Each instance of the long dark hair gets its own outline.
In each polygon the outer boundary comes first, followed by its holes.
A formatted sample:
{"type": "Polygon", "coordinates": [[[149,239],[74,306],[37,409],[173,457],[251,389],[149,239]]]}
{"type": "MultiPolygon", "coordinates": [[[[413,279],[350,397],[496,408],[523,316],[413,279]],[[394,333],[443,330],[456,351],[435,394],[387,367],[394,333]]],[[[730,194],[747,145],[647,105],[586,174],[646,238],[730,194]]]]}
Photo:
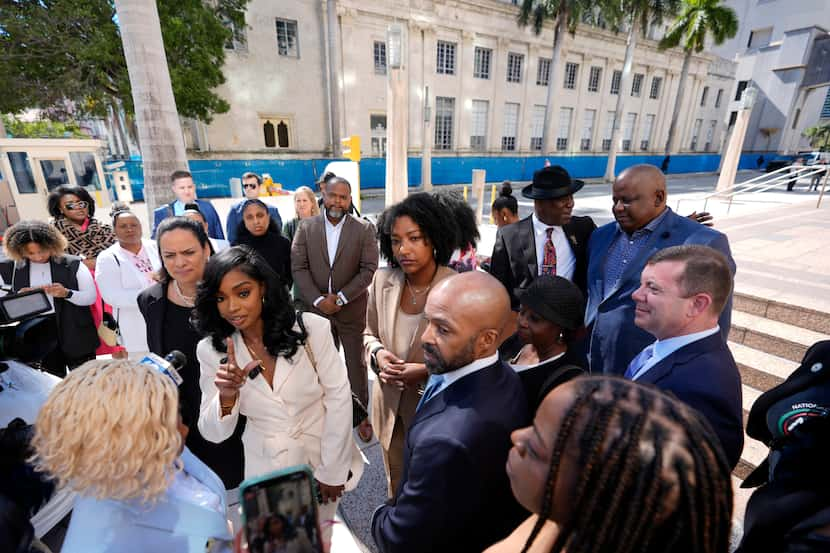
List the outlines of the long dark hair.
{"type": "Polygon", "coordinates": [[[469,247],[475,248],[480,237],[475,214],[473,210],[460,194],[453,192],[433,193],[434,198],[442,205],[446,207],[450,212],[456,229],[455,238],[455,249],[463,250],[469,247]]]}
{"type": "Polygon", "coordinates": [[[385,210],[378,218],[378,237],[381,255],[387,260],[390,266],[399,267],[394,255],[391,240],[392,226],[399,217],[408,216],[417,224],[427,241],[434,249],[433,255],[437,264],[446,266],[449,261],[456,246],[456,242],[459,231],[454,224],[453,212],[445,205],[440,202],[431,194],[422,192],[409,195],[403,200],[385,210]]]}
{"type": "MultiPolygon", "coordinates": [[[[175,230],[185,230],[192,233],[198,241],[201,247],[210,246],[208,237],[202,225],[197,222],[182,216],[165,218],[156,229],[156,238],[158,249],[159,259],[164,260],[161,249],[161,238],[166,233],[175,230]]],[[[159,282],[165,285],[169,282],[170,276],[163,263],[159,271],[159,282]]]]}
{"type": "Polygon", "coordinates": [[[88,217],[93,218],[95,211],[95,202],[89,193],[85,188],[77,186],[59,186],[49,194],[47,203],[48,211],[56,220],[64,216],[60,209],[61,198],[66,195],[75,195],[82,201],[87,202],[88,217]]]}
{"type": "Polygon", "coordinates": [[[240,210],[241,219],[237,231],[237,235],[236,244],[243,244],[254,237],[247,228],[244,221],[244,213],[246,209],[252,205],[258,206],[265,210],[269,217],[269,225],[266,234],[275,233],[280,234],[281,230],[274,219],[271,215],[267,205],[262,201],[258,199],[247,199],[240,210]]]}
{"type": "Polygon", "coordinates": [[[214,349],[222,352],[226,351],[226,340],[236,329],[219,314],[216,297],[224,277],[232,270],[239,270],[259,283],[264,284],[265,290],[261,316],[264,324],[263,343],[270,354],[276,357],[281,355],[290,359],[297,351],[298,347],[304,343],[307,335],[303,330],[295,331],[296,315],[286,289],[277,275],[264,258],[247,246],[235,246],[224,250],[211,257],[206,266],[203,278],[197,289],[196,305],[193,312],[193,323],[200,334],[210,336],[214,349]]]}

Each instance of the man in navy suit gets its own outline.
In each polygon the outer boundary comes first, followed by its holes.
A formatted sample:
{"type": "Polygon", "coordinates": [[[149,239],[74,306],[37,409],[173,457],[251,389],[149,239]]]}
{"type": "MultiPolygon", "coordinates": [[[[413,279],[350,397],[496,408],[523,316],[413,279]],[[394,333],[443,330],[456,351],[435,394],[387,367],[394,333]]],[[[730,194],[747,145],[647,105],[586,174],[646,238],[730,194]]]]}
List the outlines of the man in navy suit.
{"type": "Polygon", "coordinates": [[[626,369],[625,377],[645,383],[650,383],[672,394],[706,417],[718,436],[732,469],[738,464],[743,446],[742,392],[739,371],[718,325],[718,319],[732,291],[731,266],[724,255],[710,247],[698,245],[684,245],[666,248],[651,256],[642,271],[640,287],[631,295],[636,305],[634,323],[657,339],[636,356],[626,369]]]}
{"type": "MultiPolygon", "coordinates": [[[[666,190],[665,177],[657,167],[650,165],[636,165],[624,171],[617,177],[612,190],[613,213],[616,220],[597,229],[591,236],[588,247],[588,299],[585,322],[590,329],[589,344],[589,362],[592,373],[622,374],[633,358],[653,340],[648,333],[634,325],[634,301],[630,294],[640,286],[640,276],[647,259],[658,250],[680,244],[699,244],[709,246],[725,254],[733,275],[735,268],[726,236],[697,222],[694,214],[687,218],[675,214],[666,204],[666,190]]],[[[731,294],[719,320],[721,334],[725,340],[729,330],[731,318],[731,294]]]]}
{"type": "Polygon", "coordinates": [[[374,512],[371,532],[381,553],[431,552],[478,553],[509,534],[526,515],[513,497],[505,468],[507,455],[511,447],[510,433],[530,421],[523,387],[517,374],[498,359],[499,337],[510,317],[510,304],[507,292],[497,280],[483,272],[468,272],[442,280],[428,297],[423,316],[429,322],[422,338],[426,366],[431,375],[405,440],[403,475],[396,496],[374,512]]]}
{"type": "Polygon", "coordinates": [[[152,233],[152,238],[155,238],[156,229],[163,220],[169,217],[184,215],[185,207],[188,203],[197,203],[200,211],[208,224],[208,236],[215,239],[225,239],[221,222],[215,209],[208,200],[196,199],[196,190],[191,172],[179,170],[171,174],[172,189],[176,198],[173,202],[156,208],[154,212],[154,221],[152,233]]]}

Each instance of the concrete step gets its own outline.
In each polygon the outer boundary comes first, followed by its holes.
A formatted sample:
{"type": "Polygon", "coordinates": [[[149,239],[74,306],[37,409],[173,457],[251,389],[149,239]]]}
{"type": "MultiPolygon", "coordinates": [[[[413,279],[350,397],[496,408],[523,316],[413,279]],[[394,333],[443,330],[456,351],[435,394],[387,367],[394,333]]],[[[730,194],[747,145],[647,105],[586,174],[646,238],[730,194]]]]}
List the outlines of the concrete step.
{"type": "Polygon", "coordinates": [[[744,292],[736,291],[733,296],[733,310],[744,312],[787,324],[825,334],[830,334],[830,313],[825,312],[798,305],[771,300],[744,292]]]}
{"type": "Polygon", "coordinates": [[[797,363],[801,361],[808,347],[818,341],[830,339],[830,335],[802,328],[786,323],[768,319],[762,316],[739,311],[732,311],[732,326],[729,336],[730,341],[769,354],[797,363]]]}

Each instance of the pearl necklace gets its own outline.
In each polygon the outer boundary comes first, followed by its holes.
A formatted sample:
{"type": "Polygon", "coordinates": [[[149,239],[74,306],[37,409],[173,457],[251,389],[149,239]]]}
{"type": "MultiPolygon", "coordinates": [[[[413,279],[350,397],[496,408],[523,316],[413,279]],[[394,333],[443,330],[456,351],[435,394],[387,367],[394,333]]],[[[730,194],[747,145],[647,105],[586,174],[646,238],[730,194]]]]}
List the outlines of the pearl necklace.
{"type": "Polygon", "coordinates": [[[195,296],[187,296],[183,294],[179,287],[178,283],[174,278],[173,283],[174,290],[179,297],[187,307],[194,307],[196,298],[195,296]]]}

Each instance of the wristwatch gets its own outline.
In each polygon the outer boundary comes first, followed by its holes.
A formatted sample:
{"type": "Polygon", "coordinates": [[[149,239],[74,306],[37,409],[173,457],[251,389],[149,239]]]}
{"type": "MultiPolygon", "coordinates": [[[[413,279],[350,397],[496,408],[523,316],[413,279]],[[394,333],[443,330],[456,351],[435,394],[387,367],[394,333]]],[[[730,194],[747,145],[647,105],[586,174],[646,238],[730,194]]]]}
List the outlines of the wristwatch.
{"type": "Polygon", "coordinates": [[[68,289],[66,294],[65,299],[68,299],[72,297],[74,292],[72,290],[68,289]]]}
{"type": "Polygon", "coordinates": [[[337,306],[341,307],[346,304],[345,303],[340,297],[337,297],[335,303],[337,306]]]}

